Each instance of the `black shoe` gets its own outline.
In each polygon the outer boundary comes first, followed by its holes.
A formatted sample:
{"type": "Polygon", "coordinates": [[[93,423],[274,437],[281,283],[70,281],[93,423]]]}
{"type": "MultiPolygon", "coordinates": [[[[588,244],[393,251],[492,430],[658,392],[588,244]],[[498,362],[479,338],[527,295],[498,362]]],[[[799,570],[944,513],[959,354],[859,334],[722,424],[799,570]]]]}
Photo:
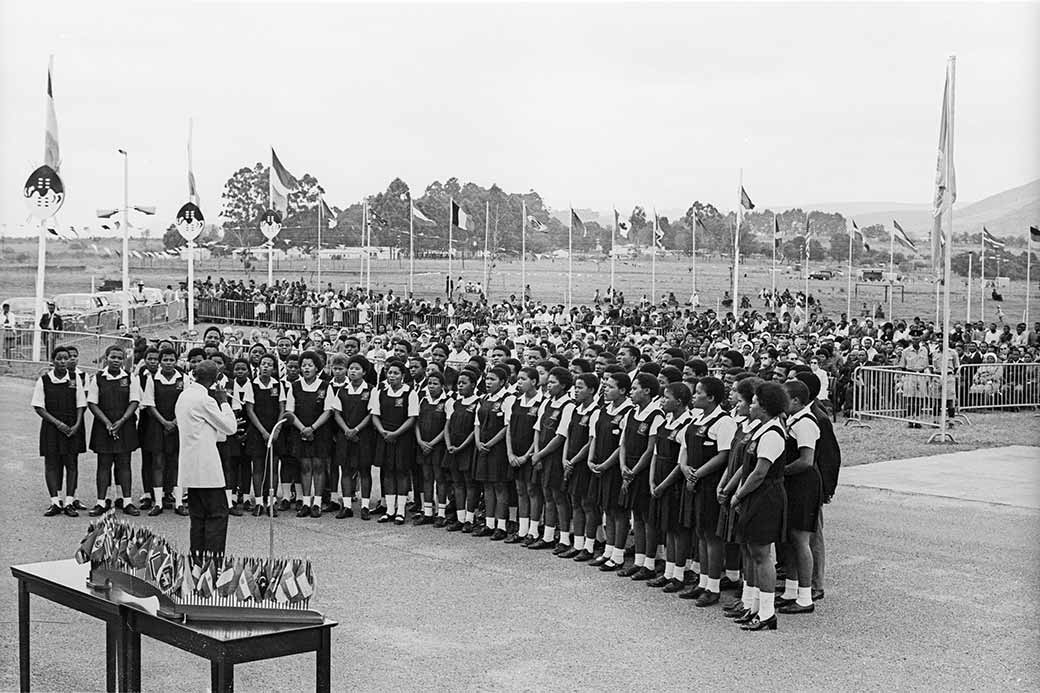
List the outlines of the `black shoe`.
{"type": "Polygon", "coordinates": [[[123,507],[123,511],[125,515],[134,516],[139,516],[140,512],[136,506],[132,503],[128,503],[123,507]]]}
{"type": "Polygon", "coordinates": [[[369,509],[367,506],[363,506],[360,511],[360,519],[366,521],[370,520],[371,514],[369,509]]]}
{"type": "Polygon", "coordinates": [[[245,512],[250,512],[254,509],[254,505],[259,508],[260,503],[254,504],[253,499],[245,499],[243,504],[243,508],[245,512]]]}
{"type": "Polygon", "coordinates": [[[648,587],[658,588],[662,588],[669,584],[671,580],[670,578],[665,578],[664,576],[660,576],[646,582],[648,587]]]}
{"type": "Polygon", "coordinates": [[[776,613],[771,617],[763,622],[757,615],[745,624],[741,625],[741,629],[747,631],[773,630],[777,630],[778,624],[776,613]]]}
{"type": "Polygon", "coordinates": [[[463,528],[463,523],[459,522],[458,520],[453,518],[446,521],[445,526],[445,530],[448,532],[460,532],[463,528]]]}
{"type": "Polygon", "coordinates": [[[389,523],[393,521],[393,516],[385,513],[378,518],[377,523],[389,523]]]}
{"type": "Polygon", "coordinates": [[[293,507],[298,510],[304,509],[304,503],[302,498],[297,498],[293,500],[293,507]]]}
{"type": "Polygon", "coordinates": [[[554,546],[552,542],[544,541],[545,540],[540,538],[528,544],[527,548],[533,550],[541,550],[550,549],[554,546]]]}
{"type": "Polygon", "coordinates": [[[720,591],[738,590],[742,589],[742,584],[740,580],[732,580],[725,576],[723,576],[720,581],[720,591]]]}
{"type": "Polygon", "coordinates": [[[174,509],[175,505],[175,498],[171,495],[164,495],[162,501],[162,506],[164,510],[169,510],[174,509]]]}
{"type": "Polygon", "coordinates": [[[183,516],[188,516],[189,512],[187,506],[182,504],[176,507],[174,511],[176,515],[183,516]]]}
{"type": "Polygon", "coordinates": [[[644,566],[637,571],[631,578],[634,581],[645,581],[653,579],[656,575],[655,571],[644,566]]]}
{"type": "Polygon", "coordinates": [[[433,526],[437,528],[443,528],[448,520],[444,517],[439,516],[433,519],[433,526]]]}
{"type": "Polygon", "coordinates": [[[746,610],[742,600],[738,600],[727,606],[723,607],[723,614],[728,618],[736,618],[744,614],[746,610]]]}
{"type": "Polygon", "coordinates": [[[719,603],[720,597],[720,593],[708,590],[704,590],[698,597],[695,603],[695,606],[700,607],[705,607],[712,606],[719,603]]]}
{"type": "Polygon", "coordinates": [[[142,496],[139,501],[139,508],[142,510],[149,510],[154,506],[153,500],[151,496],[142,496]]]}
{"type": "Polygon", "coordinates": [[[283,498],[278,504],[278,509],[284,512],[290,510],[291,505],[288,499],[283,498]]]}
{"type": "Polygon", "coordinates": [[[704,589],[696,585],[688,587],[679,593],[679,598],[684,599],[697,599],[704,590],[704,589]]]}
{"type": "Polygon", "coordinates": [[[467,521],[462,524],[461,532],[466,533],[472,533],[474,529],[474,525],[473,522],[467,521]]]}
{"type": "Polygon", "coordinates": [[[552,554],[558,557],[570,550],[570,546],[562,543],[558,543],[554,548],[552,554]]]}
{"type": "Polygon", "coordinates": [[[507,535],[504,539],[504,544],[517,544],[521,542],[522,538],[516,532],[512,532],[507,534],[507,535]]]}
{"type": "Polygon", "coordinates": [[[598,567],[601,572],[621,572],[624,568],[624,563],[615,563],[609,559],[598,567]]]}
{"type": "Polygon", "coordinates": [[[238,504],[233,504],[229,509],[229,515],[238,517],[243,515],[243,512],[241,508],[238,504]]]}
{"type": "Polygon", "coordinates": [[[579,549],[575,547],[572,547],[561,553],[557,555],[561,558],[566,559],[573,559],[581,553],[584,549],[579,549]]]}
{"type": "Polygon", "coordinates": [[[604,553],[599,556],[592,559],[589,563],[590,566],[595,567],[600,567],[607,563],[611,557],[604,553]]]}
{"type": "Polygon", "coordinates": [[[823,589],[813,589],[811,593],[811,597],[813,602],[821,601],[824,599],[825,593],[823,589]]]}
{"type": "Polygon", "coordinates": [[[72,504],[73,508],[78,511],[84,511],[88,509],[77,499],[75,499],[72,504]]]}
{"type": "Polygon", "coordinates": [[[343,505],[335,515],[335,519],[344,519],[353,517],[354,513],[352,509],[349,505],[343,505]]]}
{"type": "Polygon", "coordinates": [[[311,507],[311,518],[320,518],[322,513],[321,505],[317,504],[313,504],[311,507]]]}
{"type": "Polygon", "coordinates": [[[781,607],[789,605],[795,603],[796,598],[792,598],[788,599],[781,596],[776,596],[774,602],[775,607],[778,609],[781,607]]]}
{"type": "Polygon", "coordinates": [[[806,606],[800,605],[795,602],[776,608],[778,613],[789,614],[807,614],[815,612],[815,603],[806,606]]]}
{"type": "Polygon", "coordinates": [[[375,509],[372,512],[373,515],[381,515],[387,513],[387,507],[383,503],[379,503],[375,509]]]}
{"type": "Polygon", "coordinates": [[[434,517],[425,515],[419,514],[413,517],[413,525],[418,526],[429,525],[433,523],[434,517]]]}
{"type": "Polygon", "coordinates": [[[747,609],[739,615],[733,619],[734,623],[742,625],[746,624],[750,622],[757,617],[757,612],[755,612],[750,609],[747,609]]]}
{"type": "Polygon", "coordinates": [[[124,504],[123,501],[122,497],[120,497],[115,500],[114,505],[115,509],[122,509],[124,504]]]}
{"type": "Polygon", "coordinates": [[[311,511],[309,506],[302,505],[297,511],[296,516],[299,518],[305,518],[310,517],[311,511]]]}
{"type": "Polygon", "coordinates": [[[96,505],[87,513],[91,517],[98,517],[106,512],[106,508],[101,505],[96,505]]]}
{"type": "Polygon", "coordinates": [[[683,590],[684,586],[682,581],[676,578],[673,578],[668,581],[668,584],[663,587],[662,592],[667,593],[677,593],[683,590]]]}
{"type": "Polygon", "coordinates": [[[157,505],[153,505],[151,509],[147,513],[149,517],[154,517],[162,514],[163,510],[161,504],[157,505]]]}
{"type": "Polygon", "coordinates": [[[492,533],[490,537],[490,541],[502,541],[508,536],[506,531],[500,528],[496,528],[492,533]]]}
{"type": "Polygon", "coordinates": [[[617,571],[618,577],[625,578],[630,578],[640,571],[643,567],[633,564],[625,568],[617,571]]]}
{"type": "Polygon", "coordinates": [[[63,509],[64,514],[69,517],[77,517],[80,515],[75,508],[71,505],[66,505],[63,509]]]}
{"type": "Polygon", "coordinates": [[[44,516],[47,517],[53,517],[62,514],[62,509],[57,504],[53,504],[45,511],[44,516]]]}
{"type": "Polygon", "coordinates": [[[685,571],[684,574],[683,581],[684,585],[691,586],[695,586],[699,584],[699,579],[700,577],[698,573],[691,571],[685,571]]]}
{"type": "Polygon", "coordinates": [[[491,535],[495,531],[487,526],[483,525],[471,533],[472,536],[477,537],[486,537],[491,535]]]}
{"type": "Polygon", "coordinates": [[[584,549],[579,551],[574,555],[573,560],[576,562],[590,562],[593,558],[593,554],[584,549]]]}
{"type": "Polygon", "coordinates": [[[404,516],[399,514],[393,517],[393,521],[396,526],[401,526],[405,524],[406,520],[404,516]]]}
{"type": "Polygon", "coordinates": [[[264,513],[264,507],[259,503],[252,509],[252,515],[255,517],[261,517],[264,513]]]}
{"type": "Polygon", "coordinates": [[[529,547],[533,543],[538,540],[535,536],[529,535],[525,535],[519,543],[525,548],[529,547]]]}

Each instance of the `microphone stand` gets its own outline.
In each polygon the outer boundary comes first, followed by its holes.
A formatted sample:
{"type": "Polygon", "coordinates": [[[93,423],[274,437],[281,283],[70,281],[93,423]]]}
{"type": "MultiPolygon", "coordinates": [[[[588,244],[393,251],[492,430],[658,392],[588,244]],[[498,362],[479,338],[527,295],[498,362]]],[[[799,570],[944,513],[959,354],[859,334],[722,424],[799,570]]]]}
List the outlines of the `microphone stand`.
{"type": "MultiPolygon", "coordinates": [[[[267,443],[267,467],[269,478],[269,484],[268,499],[270,504],[268,509],[269,523],[269,566],[273,566],[274,556],[274,524],[273,522],[276,498],[275,497],[276,488],[275,475],[275,459],[273,447],[277,432],[282,425],[288,418],[283,416],[272,428],[267,443]]],[[[267,577],[270,581],[271,576],[267,577]]]]}

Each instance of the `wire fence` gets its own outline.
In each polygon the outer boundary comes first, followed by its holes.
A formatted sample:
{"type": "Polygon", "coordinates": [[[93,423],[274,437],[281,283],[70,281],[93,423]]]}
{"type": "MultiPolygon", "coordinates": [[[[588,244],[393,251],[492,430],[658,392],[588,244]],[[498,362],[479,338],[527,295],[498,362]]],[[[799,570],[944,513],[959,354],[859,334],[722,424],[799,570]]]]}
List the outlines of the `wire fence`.
{"type": "Polygon", "coordinates": [[[126,362],[124,368],[128,370],[132,367],[133,357],[133,342],[131,338],[76,331],[59,331],[41,330],[40,353],[33,352],[36,329],[4,329],[3,334],[2,357],[0,361],[0,373],[25,377],[34,377],[50,366],[50,355],[53,348],[57,346],[75,347],[78,353],[78,368],[88,372],[94,372],[102,367],[106,349],[114,344],[124,348],[126,362]]]}

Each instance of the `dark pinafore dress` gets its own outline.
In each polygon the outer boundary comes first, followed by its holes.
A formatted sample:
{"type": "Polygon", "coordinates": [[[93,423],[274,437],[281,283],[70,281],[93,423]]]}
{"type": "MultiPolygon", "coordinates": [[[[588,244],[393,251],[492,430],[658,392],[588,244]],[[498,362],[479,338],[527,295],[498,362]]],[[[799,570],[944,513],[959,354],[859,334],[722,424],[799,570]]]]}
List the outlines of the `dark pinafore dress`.
{"type": "MultiPolygon", "coordinates": [[[[656,419],[663,417],[663,413],[655,408],[649,412],[644,421],[636,418],[637,411],[634,406],[628,416],[622,441],[625,453],[626,464],[630,469],[635,467],[643,453],[647,450],[651,430],[656,419]]],[[[629,481],[627,488],[622,489],[620,497],[622,507],[635,513],[647,513],[650,506],[649,474],[650,470],[648,465],[629,481]]],[[[655,407],[651,403],[648,407],[655,407]]]]}
{"type": "MultiPolygon", "coordinates": [[[[445,408],[449,396],[445,394],[431,403],[427,396],[420,399],[419,415],[416,423],[423,441],[431,441],[443,432],[447,418],[445,408]]],[[[417,447],[417,455],[418,463],[423,467],[429,467],[436,470],[440,469],[445,453],[445,445],[443,439],[432,448],[430,453],[424,454],[417,447]]]]}
{"type": "MultiPolygon", "coordinates": [[[[593,461],[597,464],[602,464],[619,448],[620,442],[621,425],[629,413],[633,405],[627,402],[611,415],[606,406],[601,409],[596,425],[595,444],[593,461]]],[[[599,490],[598,504],[605,511],[621,508],[620,499],[622,479],[619,463],[604,471],[590,483],[590,488],[598,482],[599,490]]]]}
{"type": "MultiPolygon", "coordinates": [[[[282,388],[282,383],[272,377],[266,390],[259,386],[260,380],[255,378],[253,390],[254,395],[253,410],[254,414],[265,430],[270,434],[277,422],[281,408],[282,388]]],[[[266,460],[267,445],[260,431],[251,424],[246,431],[245,453],[253,460],[266,460]]],[[[279,430],[280,436],[285,436],[291,426],[287,421],[279,430]]],[[[275,447],[277,448],[277,438],[275,447]]]]}
{"type": "MultiPolygon", "coordinates": [[[[410,472],[415,460],[415,445],[414,432],[409,430],[392,441],[386,441],[380,435],[376,435],[375,458],[373,463],[387,473],[401,474],[410,472]]],[[[408,418],[408,407],[411,390],[409,386],[403,385],[396,395],[391,395],[385,387],[379,388],[380,419],[384,430],[390,432],[399,428],[408,418]]]]}
{"type": "MultiPolygon", "coordinates": [[[[752,428],[746,431],[742,425],[738,425],[738,430],[730,448],[727,468],[729,480],[743,471],[744,454],[751,437],[762,423],[758,421],[753,424],[752,428]]],[[[729,544],[735,541],[734,535],[736,522],[736,511],[729,506],[724,508],[720,508],[720,512],[716,535],[729,544]]]]}
{"type": "MultiPolygon", "coordinates": [[[[474,480],[491,483],[501,483],[509,480],[509,465],[505,439],[503,438],[487,452],[476,450],[474,457],[474,480]]],[[[505,428],[506,422],[503,406],[505,395],[500,392],[498,397],[485,396],[478,406],[477,416],[480,426],[480,442],[487,442],[505,428]]]]}
{"type": "MultiPolygon", "coordinates": [[[[682,416],[673,421],[664,421],[659,428],[656,442],[653,484],[657,485],[661,483],[676,469],[682,440],[683,428],[689,421],[689,416],[682,416]]],[[[684,478],[680,477],[656,498],[651,495],[649,513],[652,522],[660,531],[677,531],[681,526],[680,515],[681,490],[684,485],[684,478]]]]}
{"type": "MultiPolygon", "coordinates": [[[[694,422],[689,425],[684,434],[687,452],[687,466],[694,470],[699,468],[718,453],[717,442],[712,440],[708,436],[708,431],[719,419],[727,414],[721,409],[714,416],[702,423],[694,422]]],[[[697,496],[703,489],[708,487],[709,479],[703,479],[699,481],[695,490],[690,490],[684,476],[680,497],[680,521],[683,527],[694,529],[703,525],[698,524],[697,496]]],[[[716,492],[718,478],[715,478],[715,485],[711,487],[712,493],[716,492]]],[[[717,520],[711,527],[716,528],[717,520]]]]}
{"type": "MultiPolygon", "coordinates": [[[[822,478],[814,460],[813,464],[801,473],[784,477],[784,485],[787,498],[787,509],[786,528],[808,532],[816,532],[819,511],[822,503],[822,478]]],[[[786,455],[789,462],[797,459],[799,452],[797,443],[793,436],[789,435],[786,441],[786,455]]],[[[819,425],[816,418],[811,412],[795,417],[788,421],[788,429],[802,419],[808,419],[819,425]]]]}
{"type": "MultiPolygon", "coordinates": [[[[168,456],[178,455],[179,446],[179,432],[176,427],[168,433],[150,412],[141,412],[141,419],[152,421],[145,429],[141,441],[141,446],[143,450],[168,456]]],[[[176,403],[184,388],[184,378],[178,374],[173,384],[166,384],[156,377],[152,379],[154,403],[158,414],[168,421],[172,421],[176,419],[175,411],[176,403]]],[[[145,482],[150,485],[150,479],[145,482]]]]}
{"type": "MultiPolygon", "coordinates": [[[[130,454],[139,447],[136,422],[132,417],[123,423],[118,433],[119,439],[114,439],[100,420],[95,419],[90,435],[90,449],[97,454],[130,454]]],[[[110,379],[100,371],[96,379],[98,392],[98,407],[112,422],[122,417],[130,403],[130,375],[124,374],[120,378],[110,379]]]]}
{"type": "Polygon", "coordinates": [[[246,416],[242,398],[243,394],[236,382],[233,378],[228,384],[228,396],[234,413],[236,417],[237,429],[236,433],[227,438],[227,451],[230,458],[237,458],[246,456],[246,434],[250,426],[246,416]]]}
{"type": "MultiPolygon", "coordinates": [[[[370,421],[358,434],[358,440],[349,440],[338,426],[335,427],[334,446],[334,461],[348,476],[358,472],[368,472],[372,465],[373,440],[374,430],[370,421]]],[[[340,416],[348,427],[355,429],[369,413],[369,402],[372,388],[364,380],[360,392],[352,392],[349,383],[334,390],[339,398],[341,407],[340,416]]]]}
{"type": "MultiPolygon", "coordinates": [[[[475,397],[467,403],[458,398],[453,404],[451,415],[448,419],[447,428],[452,444],[456,446],[470,435],[473,431],[479,400],[475,397]]],[[[472,471],[473,446],[471,442],[462,449],[446,453],[442,465],[447,469],[461,472],[465,475],[470,475],[472,471]]]]}
{"type": "MultiPolygon", "coordinates": [[[[69,426],[75,425],[78,413],[76,404],[78,389],[80,385],[78,378],[70,373],[67,382],[53,383],[49,374],[41,376],[44,395],[44,409],[60,421],[69,426]]],[[[39,454],[44,457],[59,455],[75,455],[86,451],[86,439],[82,424],[74,436],[67,437],[48,421],[41,419],[41,426],[39,436],[39,454]]]]}
{"type": "MultiPolygon", "coordinates": [[[[538,442],[538,448],[543,449],[555,437],[565,407],[573,402],[567,396],[547,401],[539,419],[538,442]]],[[[541,464],[540,479],[543,490],[564,490],[565,486],[563,463],[563,445],[541,458],[541,464]]]]}
{"type": "MultiPolygon", "coordinates": [[[[314,392],[309,392],[303,389],[303,379],[294,382],[292,392],[294,400],[294,415],[304,427],[310,426],[322,415],[328,387],[328,383],[319,379],[317,388],[314,392]]],[[[312,458],[321,459],[331,457],[331,430],[327,423],[314,431],[313,440],[303,440],[295,426],[291,428],[292,437],[291,441],[292,453],[295,458],[302,459],[312,458]]]]}
{"type": "MultiPolygon", "coordinates": [[[[706,534],[714,533],[718,525],[720,513],[720,507],[718,502],[717,487],[725,471],[724,467],[719,467],[717,470],[699,480],[694,493],[695,526],[706,534]]],[[[701,458],[696,466],[689,465],[695,470],[710,460],[718,451],[717,441],[709,441],[707,434],[713,425],[729,414],[720,409],[715,415],[701,424],[704,428],[704,441],[700,449],[701,453],[701,458]]]]}
{"type": "MultiPolygon", "coordinates": [[[[742,499],[737,514],[734,535],[735,541],[745,544],[766,545],[783,541],[786,533],[786,524],[785,520],[787,501],[784,485],[784,468],[787,462],[787,452],[781,454],[770,466],[765,479],[756,489],[742,499]]],[[[745,480],[757,466],[758,458],[757,450],[761,435],[751,435],[748,440],[744,452],[742,466],[745,480]]],[[[783,437],[787,437],[782,427],[777,421],[768,424],[761,432],[764,436],[768,430],[774,430],[783,437]]]]}
{"type": "MultiPolygon", "coordinates": [[[[522,403],[522,396],[517,395],[510,414],[509,429],[510,442],[514,454],[520,456],[526,453],[530,448],[534,440],[534,425],[538,418],[538,411],[542,401],[540,397],[535,397],[533,401],[527,404],[522,403]]],[[[510,467],[511,477],[522,482],[532,482],[533,466],[529,461],[518,467],[510,467]]]]}
{"type": "MultiPolygon", "coordinates": [[[[596,408],[593,404],[585,412],[580,412],[577,405],[573,411],[568,429],[568,436],[564,445],[566,452],[565,459],[573,459],[590,440],[590,422],[596,408]]],[[[568,487],[572,500],[580,503],[588,492],[588,488],[593,475],[588,467],[587,458],[573,465],[568,482],[568,487]]]]}

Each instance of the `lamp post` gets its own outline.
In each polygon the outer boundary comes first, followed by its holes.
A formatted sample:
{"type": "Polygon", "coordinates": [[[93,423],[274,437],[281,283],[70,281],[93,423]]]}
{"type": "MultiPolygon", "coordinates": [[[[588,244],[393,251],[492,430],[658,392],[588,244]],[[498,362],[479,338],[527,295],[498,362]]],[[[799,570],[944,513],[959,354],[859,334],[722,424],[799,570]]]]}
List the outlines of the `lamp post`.
{"type": "Polygon", "coordinates": [[[129,208],[128,197],[128,152],[121,148],[117,150],[124,157],[124,202],[122,212],[123,237],[122,242],[122,281],[124,296],[122,312],[122,322],[128,330],[130,326],[129,321],[130,308],[129,303],[130,290],[129,269],[129,233],[128,212],[129,208]]]}

